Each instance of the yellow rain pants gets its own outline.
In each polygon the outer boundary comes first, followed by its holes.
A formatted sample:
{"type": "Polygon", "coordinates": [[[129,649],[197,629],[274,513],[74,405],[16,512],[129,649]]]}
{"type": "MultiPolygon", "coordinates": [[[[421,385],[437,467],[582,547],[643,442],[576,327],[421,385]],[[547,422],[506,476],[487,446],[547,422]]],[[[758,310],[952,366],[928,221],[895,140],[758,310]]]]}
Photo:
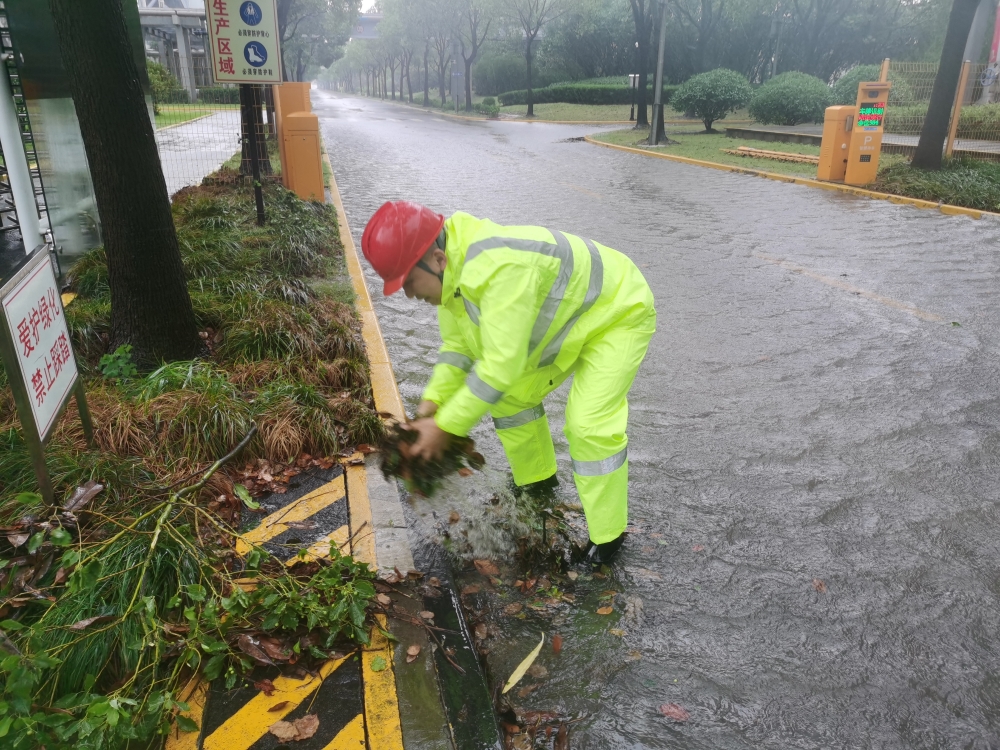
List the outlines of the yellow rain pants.
{"type": "Polygon", "coordinates": [[[567,406],[565,432],[569,442],[575,480],[587,520],[591,540],[599,544],[615,539],[627,526],[627,395],[656,327],[652,293],[638,269],[626,256],[592,241],[538,227],[508,227],[458,213],[445,222],[447,258],[439,320],[444,345],[423,397],[440,405],[434,420],[447,432],[463,436],[490,411],[518,486],[548,478],[556,473],[555,454],[541,399],[572,375],[573,381],[567,406]]]}

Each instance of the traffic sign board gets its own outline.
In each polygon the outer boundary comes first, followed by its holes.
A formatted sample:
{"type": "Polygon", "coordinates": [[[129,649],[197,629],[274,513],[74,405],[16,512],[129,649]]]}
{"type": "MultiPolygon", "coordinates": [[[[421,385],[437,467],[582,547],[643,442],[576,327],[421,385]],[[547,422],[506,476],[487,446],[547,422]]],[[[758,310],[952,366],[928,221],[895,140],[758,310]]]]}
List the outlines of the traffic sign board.
{"type": "Polygon", "coordinates": [[[218,83],[281,83],[280,43],[275,0],[207,0],[206,5],[210,47],[214,80],[218,83]]]}

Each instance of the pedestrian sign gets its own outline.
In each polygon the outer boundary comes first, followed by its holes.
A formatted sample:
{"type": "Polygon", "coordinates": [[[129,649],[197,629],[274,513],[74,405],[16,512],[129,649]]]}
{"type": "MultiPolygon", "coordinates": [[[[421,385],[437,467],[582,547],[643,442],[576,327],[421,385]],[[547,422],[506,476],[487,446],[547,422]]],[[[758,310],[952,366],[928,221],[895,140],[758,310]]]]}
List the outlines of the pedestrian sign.
{"type": "Polygon", "coordinates": [[[279,35],[275,0],[206,0],[207,18],[214,81],[218,83],[280,83],[282,79],[279,35]]]}

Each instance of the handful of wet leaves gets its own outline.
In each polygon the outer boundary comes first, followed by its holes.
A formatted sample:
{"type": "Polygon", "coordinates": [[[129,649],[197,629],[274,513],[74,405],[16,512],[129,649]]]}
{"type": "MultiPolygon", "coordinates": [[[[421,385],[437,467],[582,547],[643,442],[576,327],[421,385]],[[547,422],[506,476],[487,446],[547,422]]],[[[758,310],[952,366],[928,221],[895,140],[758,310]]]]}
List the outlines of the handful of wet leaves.
{"type": "Polygon", "coordinates": [[[447,477],[456,473],[462,476],[470,475],[473,469],[481,470],[485,463],[484,457],[475,450],[475,443],[471,438],[453,436],[440,459],[428,460],[411,454],[410,448],[418,439],[419,433],[401,422],[388,426],[380,446],[381,468],[385,478],[402,478],[412,493],[425,497],[433,495],[447,477]]]}

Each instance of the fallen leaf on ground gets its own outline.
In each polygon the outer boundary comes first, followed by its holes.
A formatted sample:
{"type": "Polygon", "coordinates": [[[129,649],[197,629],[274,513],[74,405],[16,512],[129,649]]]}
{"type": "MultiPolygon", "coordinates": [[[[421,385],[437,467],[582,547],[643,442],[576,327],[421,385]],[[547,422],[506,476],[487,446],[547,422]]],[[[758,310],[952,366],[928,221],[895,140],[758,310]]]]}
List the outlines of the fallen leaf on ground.
{"type": "Polygon", "coordinates": [[[669,703],[659,706],[659,712],[664,716],[678,722],[682,722],[687,721],[690,717],[688,711],[679,705],[674,703],[669,703]]]}
{"type": "Polygon", "coordinates": [[[820,593],[826,593],[827,589],[825,582],[820,579],[816,578],[812,580],[812,584],[815,590],[820,593]]]}
{"type": "Polygon", "coordinates": [[[539,684],[533,684],[522,687],[518,692],[518,696],[521,698],[524,698],[539,687],[539,684]]]}
{"type": "Polygon", "coordinates": [[[461,518],[459,512],[452,510],[449,515],[449,523],[454,524],[458,522],[461,518]]]}
{"type": "Polygon", "coordinates": [[[554,654],[559,655],[561,651],[563,643],[563,637],[558,633],[553,636],[552,641],[552,647],[554,654]]]}
{"type": "Polygon", "coordinates": [[[624,637],[626,634],[625,630],[614,628],[609,630],[609,634],[619,637],[624,637]]]}
{"type": "Polygon", "coordinates": [[[392,602],[391,598],[387,595],[383,593],[379,593],[376,598],[379,604],[386,607],[390,606],[392,602]]]}
{"type": "Polygon", "coordinates": [[[457,472],[459,476],[463,477],[468,477],[473,475],[473,470],[467,467],[459,468],[457,472]]]}
{"type": "Polygon", "coordinates": [[[531,666],[540,652],[545,640],[544,631],[538,644],[518,666],[514,671],[502,690],[502,694],[506,694],[524,675],[531,666]]]}
{"type": "Polygon", "coordinates": [[[78,486],[72,495],[63,505],[63,510],[69,512],[74,512],[85,506],[93,497],[104,489],[104,486],[92,480],[81,486],[78,486]]]}
{"type": "Polygon", "coordinates": [[[628,656],[629,660],[633,661],[640,660],[642,656],[641,652],[637,650],[633,650],[628,652],[628,656]]]}
{"type": "Polygon", "coordinates": [[[534,664],[527,670],[527,674],[537,679],[541,679],[547,677],[548,673],[547,668],[542,665],[534,664]]]}
{"type": "Polygon", "coordinates": [[[269,727],[269,732],[282,742],[306,740],[314,736],[319,726],[319,719],[317,715],[306,715],[292,722],[284,721],[279,721],[269,727]]]}
{"type": "Polygon", "coordinates": [[[8,542],[12,545],[12,547],[16,548],[22,545],[27,541],[29,537],[29,533],[16,534],[10,533],[12,534],[7,534],[7,538],[8,542]]]}
{"type": "Polygon", "coordinates": [[[114,619],[114,616],[97,616],[84,619],[77,622],[70,626],[69,625],[69,630],[77,631],[81,631],[93,624],[101,622],[106,622],[114,619]]]}
{"type": "Polygon", "coordinates": [[[419,612],[420,617],[426,620],[434,620],[434,613],[429,611],[424,610],[419,612]]]}
{"type": "Polygon", "coordinates": [[[270,679],[264,679],[253,684],[255,688],[263,692],[268,698],[275,692],[275,687],[270,679]]]}
{"type": "Polygon", "coordinates": [[[500,572],[496,565],[492,562],[488,560],[474,560],[474,564],[478,572],[483,575],[490,576],[499,576],[500,572]]]}
{"type": "Polygon", "coordinates": [[[260,644],[254,642],[253,638],[246,634],[241,634],[237,641],[239,649],[259,663],[267,665],[273,665],[271,659],[260,644]]]}
{"type": "Polygon", "coordinates": [[[512,616],[516,614],[522,610],[523,605],[519,603],[513,603],[504,607],[503,613],[508,616],[512,616]]]}
{"type": "Polygon", "coordinates": [[[410,645],[407,650],[407,657],[406,659],[407,663],[411,663],[416,660],[421,652],[421,646],[416,644],[410,645]]]}
{"type": "Polygon", "coordinates": [[[440,579],[436,577],[430,577],[428,580],[428,584],[433,587],[440,587],[441,583],[440,579]]]}
{"type": "Polygon", "coordinates": [[[298,731],[293,723],[285,721],[278,721],[269,727],[269,732],[282,742],[294,741],[298,739],[298,731]]]}
{"type": "Polygon", "coordinates": [[[699,552],[704,551],[705,547],[702,545],[698,544],[693,546],[692,549],[693,552],[699,552]]]}
{"type": "Polygon", "coordinates": [[[612,606],[605,606],[597,609],[596,613],[600,615],[608,615],[612,614],[614,610],[612,606]]]}
{"type": "Polygon", "coordinates": [[[464,587],[461,591],[461,595],[463,596],[480,593],[481,587],[476,584],[471,584],[464,587]]]}
{"type": "Polygon", "coordinates": [[[579,573],[575,571],[569,571],[567,574],[568,578],[572,581],[576,581],[579,576],[579,573]]]}
{"type": "Polygon", "coordinates": [[[290,659],[294,653],[291,648],[281,641],[275,638],[269,637],[262,637],[259,641],[261,647],[271,659],[279,661],[286,661],[290,659]]]}
{"type": "Polygon", "coordinates": [[[487,626],[483,623],[478,623],[474,628],[474,634],[477,639],[482,640],[486,640],[488,633],[487,626]]]}
{"type": "Polygon", "coordinates": [[[375,672],[379,672],[384,670],[388,667],[386,660],[381,656],[376,656],[372,661],[371,666],[371,670],[375,672]]]}
{"type": "Polygon", "coordinates": [[[313,713],[300,718],[293,722],[298,732],[298,736],[296,739],[301,740],[308,739],[314,736],[319,726],[319,717],[313,713]]]}
{"type": "Polygon", "coordinates": [[[289,701],[281,701],[268,709],[268,712],[277,712],[282,710],[289,705],[289,701]]]}

